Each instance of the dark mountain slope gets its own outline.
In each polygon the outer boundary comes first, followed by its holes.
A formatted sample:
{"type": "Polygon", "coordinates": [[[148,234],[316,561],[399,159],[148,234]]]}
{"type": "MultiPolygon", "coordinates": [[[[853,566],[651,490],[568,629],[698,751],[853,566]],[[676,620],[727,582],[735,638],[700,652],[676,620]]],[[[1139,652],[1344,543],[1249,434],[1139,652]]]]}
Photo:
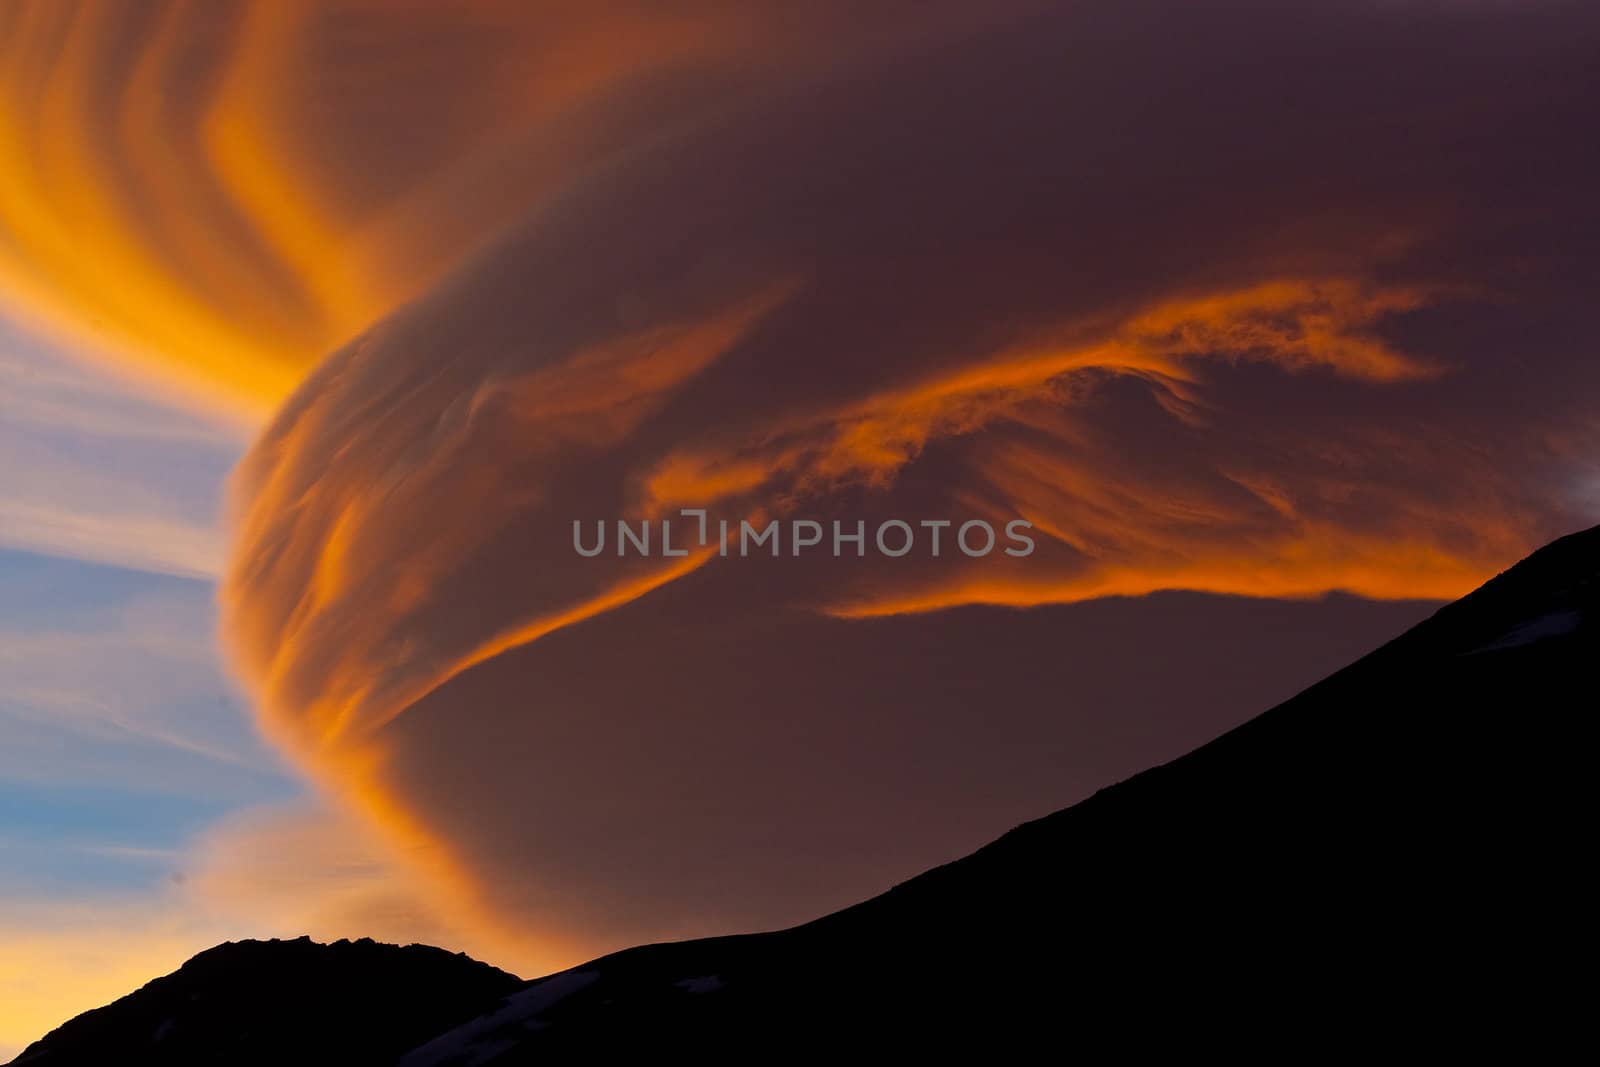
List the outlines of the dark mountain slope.
{"type": "Polygon", "coordinates": [[[731,1061],[966,1055],[1007,1061],[1186,1045],[1300,1058],[1324,1050],[1530,1052],[1584,1038],[1593,884],[1588,870],[1594,790],[1589,737],[1600,673],[1600,526],[1554,543],[1373,654],[1191,754],[1128,780],[857,906],[788,931],[634,948],[517,988],[510,976],[434,950],[349,946],[367,952],[438,953],[404,976],[388,964],[330,971],[306,942],[221,946],[115,1005],[82,1016],[29,1049],[19,1064],[376,1063],[437,1033],[399,1061],[407,1065],[731,1061]]]}
{"type": "Polygon", "coordinates": [[[1107,1039],[1125,1048],[1209,1039],[1242,1046],[1292,1031],[1294,1050],[1340,1045],[1449,1047],[1538,1046],[1576,1023],[1579,989],[1562,964],[1586,958],[1593,778],[1588,738],[1600,673],[1600,527],[1556,542],[1375,653],[1184,758],[1148,771],[853,908],[790,931],[632,949],[533,984],[499,1012],[421,1048],[403,1063],[551,1063],[637,1053],[759,1060],[776,1054],[1068,1048],[1107,1039]]]}
{"type": "Polygon", "coordinates": [[[78,1016],[27,1048],[13,1063],[42,1067],[162,1064],[219,1067],[256,1064],[387,1064],[416,1043],[468,1018],[521,984],[518,978],[467,957],[420,945],[400,947],[364,939],[324,945],[303,938],[293,941],[246,941],[219,945],[190,959],[182,968],[109,1005],[78,1016]]]}

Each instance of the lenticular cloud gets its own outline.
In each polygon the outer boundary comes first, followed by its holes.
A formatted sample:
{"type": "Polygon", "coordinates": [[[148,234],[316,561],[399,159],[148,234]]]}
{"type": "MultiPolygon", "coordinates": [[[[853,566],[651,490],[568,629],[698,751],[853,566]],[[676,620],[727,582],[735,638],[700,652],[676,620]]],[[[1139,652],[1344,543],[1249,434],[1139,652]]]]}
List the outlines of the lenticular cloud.
{"type": "Polygon", "coordinates": [[[1566,355],[1585,289],[1521,253],[1581,186],[1508,160],[1499,134],[1518,130],[1519,152],[1593,170],[1577,102],[1589,72],[1535,24],[1508,36],[1468,12],[1430,12],[1384,34],[1418,46],[1363,51],[1373,11],[1200,11],[1172,3],[1160,22],[1051,10],[936,31],[779,80],[747,70],[747,93],[694,105],[619,151],[587,160],[484,250],[324,359],[281,407],[238,472],[224,613],[235,663],[280,744],[399,843],[427,841],[438,889],[550,966],[627,941],[788,923],[869,893],[1071,799],[1102,775],[1164,758],[1142,727],[1164,702],[1144,664],[1158,660],[1178,677],[1256,647],[1259,689],[1200,692],[1170,743],[1202,739],[1322,663],[1291,643],[1295,613],[1320,613],[1321,630],[1378,639],[1398,625],[1383,601],[1455,596],[1572,519],[1556,490],[1595,429],[1566,397],[1594,371],[1566,355]],[[938,520],[1028,523],[1038,549],[1025,555],[825,552],[734,562],[697,543],[682,555],[573,552],[572,523],[660,523],[688,509],[744,522],[938,520]],[[1550,364],[1537,427],[1486,400],[1506,388],[1499,341],[1511,335],[1550,364]],[[1193,593],[1303,600],[1337,590],[1368,599],[1246,606],[1193,593]],[[1165,590],[1160,620],[1132,625],[1133,596],[1165,590]],[[1386,76],[1329,77],[1351,63],[1386,76]],[[1495,84],[1488,111],[1462,106],[1495,84]]]}

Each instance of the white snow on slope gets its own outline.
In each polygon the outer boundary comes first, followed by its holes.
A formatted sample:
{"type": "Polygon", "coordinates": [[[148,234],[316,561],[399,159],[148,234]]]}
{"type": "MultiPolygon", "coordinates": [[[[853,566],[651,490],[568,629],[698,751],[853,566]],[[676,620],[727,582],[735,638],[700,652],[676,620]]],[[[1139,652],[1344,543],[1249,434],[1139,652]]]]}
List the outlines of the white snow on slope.
{"type": "Polygon", "coordinates": [[[539,1017],[562,1000],[599,979],[599,972],[590,970],[559,974],[511,995],[500,1009],[451,1030],[415,1049],[401,1059],[396,1067],[477,1067],[518,1044],[523,1033],[539,1029],[546,1025],[539,1017]]]}
{"type": "Polygon", "coordinates": [[[1493,642],[1473,650],[1467,654],[1494,651],[1531,644],[1540,640],[1573,632],[1582,623],[1583,615],[1578,611],[1558,611],[1521,623],[1493,642]]]}

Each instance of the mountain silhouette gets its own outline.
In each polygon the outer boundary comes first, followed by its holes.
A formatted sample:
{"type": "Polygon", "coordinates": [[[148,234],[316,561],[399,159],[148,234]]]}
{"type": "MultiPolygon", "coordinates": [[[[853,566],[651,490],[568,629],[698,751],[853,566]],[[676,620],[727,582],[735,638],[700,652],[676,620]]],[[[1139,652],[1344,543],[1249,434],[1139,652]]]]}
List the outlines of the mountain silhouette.
{"type": "Polygon", "coordinates": [[[26,1050],[17,1064],[281,1062],[240,1050],[270,1017],[275,1041],[309,1062],[502,1065],[687,1058],[748,1062],[805,1057],[1067,1054],[1109,1045],[1125,1053],[1182,1045],[1300,1055],[1336,1047],[1389,1052],[1558,1048],[1582,1017],[1575,971],[1585,962],[1591,796],[1588,733],[1600,663],[1600,526],[1556,541],[1377,651],[1188,755],[1135,776],[856,906],[789,930],[633,948],[508,990],[509,976],[442,953],[417,968],[399,1007],[377,945],[332,1004],[308,1011],[305,985],[317,965],[307,942],[249,943],[260,960],[230,959],[244,946],[222,946],[111,1006],[81,1016],[26,1050]],[[215,953],[228,960],[203,982],[218,1006],[172,1007],[192,968],[215,953]]]}
{"type": "Polygon", "coordinates": [[[214,1067],[236,1064],[386,1064],[430,1036],[473,1017],[487,1004],[518,989],[522,980],[486,964],[433,947],[384,945],[368,939],[321,944],[304,937],[294,940],[228,942],[199,953],[177,970],[102,1008],[83,1013],[24,1050],[12,1064],[183,1065],[214,1067]]]}

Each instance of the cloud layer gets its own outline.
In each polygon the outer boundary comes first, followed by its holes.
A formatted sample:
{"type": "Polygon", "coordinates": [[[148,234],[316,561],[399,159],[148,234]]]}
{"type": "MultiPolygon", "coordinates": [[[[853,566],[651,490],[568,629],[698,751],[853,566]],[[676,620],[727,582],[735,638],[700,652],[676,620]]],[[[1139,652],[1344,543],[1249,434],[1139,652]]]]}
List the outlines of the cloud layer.
{"type": "MultiPolygon", "coordinates": [[[[1226,600],[1177,600],[1143,614],[1149,635],[1102,648],[1094,599],[1169,589],[1296,599],[1341,590],[1380,599],[1453,597],[1584,515],[1577,487],[1593,476],[1595,370],[1586,358],[1596,159],[1582,104],[1594,94],[1595,20],[1569,8],[1141,4],[1000,13],[981,26],[951,24],[794,73],[742,68],[740,94],[676,99],[673,121],[584,162],[492,245],[322,361],[276,414],[237,475],[237,540],[224,596],[233,651],[271,732],[325,782],[400,838],[443,845],[433,871],[465,912],[538,945],[545,965],[634,939],[789,922],[889,883],[1096,783],[1073,760],[1121,774],[1258,706],[1280,682],[1271,628],[1226,600]],[[1028,518],[1041,540],[1031,558],[623,558],[576,559],[571,522],[672,516],[682,506],[740,519],[1028,518]],[[1201,649],[1256,675],[1253,688],[1194,697],[1189,727],[1141,744],[1103,717],[1117,707],[1149,729],[1158,689],[1201,649]]],[[[1327,630],[1377,637],[1417,610],[1338,602],[1281,609],[1321,612],[1327,630]]]]}
{"type": "MultiPolygon", "coordinates": [[[[609,3],[476,1],[441,8],[428,0],[228,0],[107,5],[87,0],[19,0],[0,11],[0,293],[9,312],[204,405],[253,423],[268,414],[326,351],[428,285],[504,226],[547,200],[587,163],[653,137],[691,105],[705,107],[759,67],[766,84],[894,35],[916,38],[886,12],[856,11],[844,4],[609,3]]],[[[921,14],[930,27],[950,21],[962,5],[941,1],[921,14]]]]}

